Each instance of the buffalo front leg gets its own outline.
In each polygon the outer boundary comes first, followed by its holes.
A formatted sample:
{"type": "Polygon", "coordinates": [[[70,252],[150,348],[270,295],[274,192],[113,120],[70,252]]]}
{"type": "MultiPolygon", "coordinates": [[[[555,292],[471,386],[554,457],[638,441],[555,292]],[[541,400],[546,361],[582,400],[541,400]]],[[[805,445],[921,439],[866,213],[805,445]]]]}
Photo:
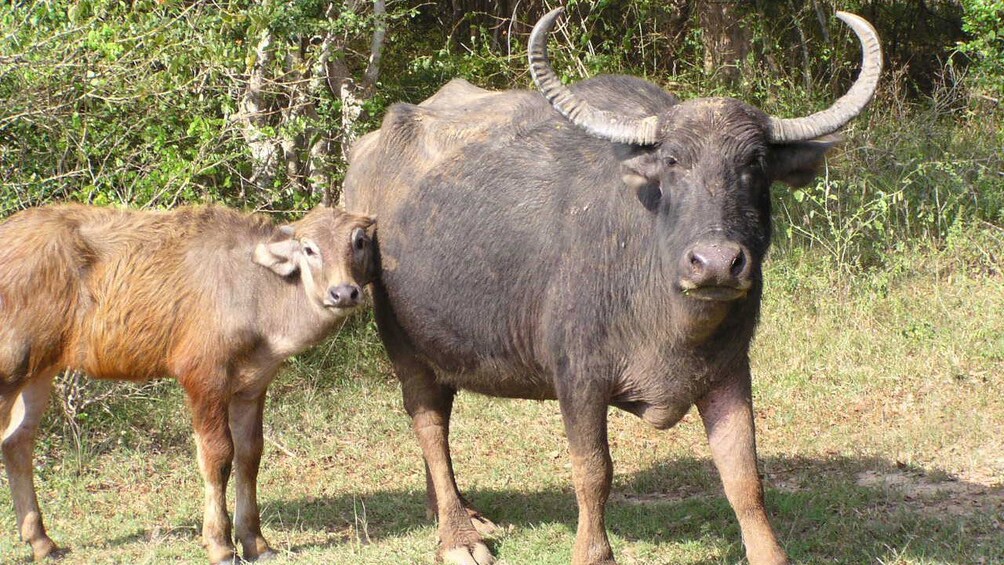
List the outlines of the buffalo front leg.
{"type": "Polygon", "coordinates": [[[765,512],[763,490],[757,464],[751,392],[751,379],[748,369],[743,373],[719,385],[696,403],[705,426],[714,462],[721,476],[726,496],[732,507],[739,522],[748,560],[751,565],[779,565],[788,563],[786,555],[778,542],[765,512]]]}
{"type": "Polygon", "coordinates": [[[237,395],[231,400],[229,409],[230,427],[233,438],[235,451],[235,527],[236,537],[242,547],[244,559],[248,561],[271,557],[273,553],[261,532],[260,512],[257,501],[257,479],[263,447],[263,413],[265,402],[265,392],[249,399],[237,395]]]}
{"type": "Polygon", "coordinates": [[[49,371],[44,374],[29,376],[28,382],[18,391],[8,393],[0,398],[0,423],[3,431],[2,442],[2,454],[15,508],[17,526],[21,540],[30,544],[35,560],[58,556],[60,551],[45,531],[33,480],[32,452],[38,426],[49,400],[54,372],[49,371]]]}
{"type": "MultiPolygon", "coordinates": [[[[466,509],[473,526],[480,535],[485,537],[492,536],[498,529],[497,525],[481,513],[458,491],[462,503],[466,509]]],[[[438,504],[436,492],[428,464],[426,463],[425,467],[427,502],[426,500],[427,516],[430,520],[436,520],[438,516],[438,504]]],[[[449,461],[450,465],[450,473],[451,477],[455,477],[452,465],[452,461],[449,461]]],[[[449,411],[446,415],[448,426],[449,416],[449,411]]]]}
{"type": "Polygon", "coordinates": [[[205,486],[205,507],[202,534],[211,564],[235,562],[235,550],[232,540],[231,524],[226,505],[226,489],[234,455],[234,447],[229,427],[228,402],[224,395],[215,391],[193,390],[186,387],[193,415],[193,427],[196,440],[198,461],[205,486]]]}
{"type": "Polygon", "coordinates": [[[578,522],[572,561],[573,565],[595,565],[615,563],[605,527],[605,505],[610,493],[613,471],[607,436],[607,407],[602,395],[589,395],[589,386],[575,387],[566,395],[559,392],[559,401],[564,425],[569,444],[575,492],[578,505],[578,522]]]}
{"type": "Polygon", "coordinates": [[[435,505],[439,523],[440,557],[448,563],[460,565],[486,565],[494,563],[494,559],[473,523],[467,506],[462,498],[456,485],[449,448],[449,422],[454,392],[435,383],[431,371],[420,367],[405,373],[400,371],[405,408],[413,420],[413,426],[421,446],[426,465],[429,503],[435,505]]]}

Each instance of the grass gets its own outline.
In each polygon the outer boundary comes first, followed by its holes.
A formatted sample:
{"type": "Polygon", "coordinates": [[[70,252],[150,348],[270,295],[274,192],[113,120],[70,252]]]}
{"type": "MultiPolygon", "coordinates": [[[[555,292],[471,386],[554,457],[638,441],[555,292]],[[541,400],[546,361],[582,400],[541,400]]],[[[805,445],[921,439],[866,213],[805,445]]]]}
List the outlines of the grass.
{"type": "MultiPolygon", "coordinates": [[[[811,248],[777,248],[769,263],[763,317],[753,354],[758,438],[770,512],[783,544],[797,563],[1000,564],[1004,552],[1004,279],[992,251],[1003,232],[985,225],[960,233],[943,249],[910,248],[889,256],[881,270],[847,272],[811,248]]],[[[291,362],[273,386],[266,414],[267,445],[260,482],[265,534],[281,555],[277,563],[375,564],[433,562],[437,531],[425,517],[423,466],[396,385],[368,315],[350,322],[334,340],[291,362]]],[[[53,409],[36,450],[38,491],[52,538],[71,549],[66,563],[120,563],[203,562],[199,539],[202,497],[186,409],[178,387],[167,381],[134,395],[131,388],[79,416],[83,447],[77,449],[62,418],[53,409]]],[[[460,486],[484,513],[505,527],[492,545],[506,564],[568,564],[576,515],[567,450],[556,403],[500,400],[461,393],[456,404],[452,442],[460,486]]],[[[710,564],[742,562],[743,551],[737,526],[710,461],[700,421],[693,412],[671,431],[659,432],[630,415],[611,410],[610,433],[616,475],[607,523],[620,564],[710,564]]],[[[7,484],[0,486],[0,562],[26,562],[30,551],[17,541],[7,484]]]]}

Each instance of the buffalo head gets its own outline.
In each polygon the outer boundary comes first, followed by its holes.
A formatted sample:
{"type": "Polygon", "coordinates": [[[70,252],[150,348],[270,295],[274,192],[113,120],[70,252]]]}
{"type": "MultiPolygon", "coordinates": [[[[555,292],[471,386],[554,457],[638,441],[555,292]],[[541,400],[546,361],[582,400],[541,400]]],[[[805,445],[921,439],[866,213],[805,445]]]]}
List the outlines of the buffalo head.
{"type": "Polygon", "coordinates": [[[806,117],[787,119],[773,117],[742,101],[726,98],[703,98],[670,105],[658,114],[638,117],[637,109],[600,108],[562,84],[548,62],[546,40],[562,8],[547,13],[535,26],[529,44],[530,69],[537,87],[556,110],[578,127],[592,135],[618,144],[623,184],[637,194],[638,204],[654,215],[661,236],[659,255],[669,262],[662,267],[674,282],[674,294],[702,301],[706,307],[741,299],[760,282],[760,265],[770,242],[770,185],[777,180],[798,187],[814,179],[825,153],[837,140],[829,136],[858,115],[874,94],[881,68],[881,51],[875,29],[865,20],[852,14],[837,11],[837,16],[851,27],[862,43],[863,59],[860,75],[849,91],[829,108],[806,117]]]}

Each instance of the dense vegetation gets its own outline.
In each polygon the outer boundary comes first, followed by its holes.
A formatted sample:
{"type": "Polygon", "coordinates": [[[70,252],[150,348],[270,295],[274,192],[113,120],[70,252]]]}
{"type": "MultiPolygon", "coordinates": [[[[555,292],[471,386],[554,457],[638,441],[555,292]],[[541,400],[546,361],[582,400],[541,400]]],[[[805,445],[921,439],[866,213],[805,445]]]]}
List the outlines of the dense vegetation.
{"type": "MultiPolygon", "coordinates": [[[[492,88],[528,87],[524,50],[529,27],[544,9],[544,2],[363,2],[217,0],[213,2],[83,0],[78,2],[56,0],[0,7],[0,168],[3,172],[0,218],[24,207],[60,199],[161,207],[187,202],[219,201],[242,207],[276,211],[302,210],[337,194],[346,140],[378,126],[383,110],[393,101],[420,101],[456,75],[492,88]]],[[[775,115],[803,115],[829,104],[853,78],[859,56],[853,36],[826,17],[835,7],[860,12],[876,24],[884,43],[888,68],[877,101],[845,132],[846,141],[826,176],[805,191],[776,191],[779,231],[787,240],[819,246],[842,264],[867,267],[892,246],[917,238],[940,245],[959,229],[979,222],[1004,223],[1002,96],[1004,92],[1004,38],[1000,33],[1004,4],[999,0],[864,2],[797,1],[736,4],[689,1],[609,0],[570,3],[571,13],[554,56],[571,81],[605,71],[642,75],[684,96],[731,95],[756,103],[775,115]]]]}
{"type": "MultiPolygon", "coordinates": [[[[725,3],[697,0],[569,0],[568,22],[551,46],[556,68],[570,81],[608,71],[643,76],[685,97],[728,95],[749,101],[778,116],[803,115],[827,106],[854,79],[859,59],[857,42],[830,14],[837,8],[860,13],[875,24],[883,41],[887,66],[876,101],[848,127],[822,178],[803,190],[774,189],[776,243],[768,265],[763,324],[753,350],[761,457],[781,540],[799,562],[993,563],[1004,553],[1004,440],[997,431],[1004,423],[1004,44],[1004,0],[798,0],[725,3]]],[[[213,201],[288,217],[323,201],[336,201],[350,140],[376,127],[389,103],[422,100],[455,76],[489,88],[530,87],[524,49],[531,24],[552,4],[537,0],[340,0],[211,0],[53,0],[0,4],[0,220],[29,206],[64,200],[149,208],[213,201]]],[[[295,360],[276,384],[267,415],[263,491],[267,535],[278,543],[284,562],[371,563],[430,561],[436,530],[422,519],[423,468],[370,318],[362,315],[329,343],[295,360]]],[[[75,547],[71,562],[154,562],[202,559],[198,546],[199,482],[180,391],[169,383],[115,386],[62,376],[54,410],[39,438],[40,497],[56,541],[75,547]]],[[[466,488],[494,520],[524,527],[503,533],[496,549],[510,563],[566,563],[576,520],[557,408],[551,404],[517,403],[461,395],[453,446],[466,488]]],[[[738,532],[708,461],[700,427],[692,416],[669,433],[653,431],[614,411],[610,428],[617,470],[610,522],[616,552],[624,563],[733,563],[742,558],[738,532]]],[[[0,483],[0,561],[23,549],[16,542],[6,485],[0,483]]]]}

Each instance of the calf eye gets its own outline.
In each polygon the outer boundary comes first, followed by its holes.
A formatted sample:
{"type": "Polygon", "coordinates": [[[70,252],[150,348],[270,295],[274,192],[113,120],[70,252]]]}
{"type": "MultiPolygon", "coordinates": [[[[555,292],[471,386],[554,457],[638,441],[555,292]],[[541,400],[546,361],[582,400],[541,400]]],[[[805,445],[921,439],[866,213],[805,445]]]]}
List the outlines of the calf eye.
{"type": "Polygon", "coordinates": [[[363,250],[367,243],[367,238],[364,230],[360,228],[355,229],[352,236],[353,246],[356,250],[363,250]]]}

